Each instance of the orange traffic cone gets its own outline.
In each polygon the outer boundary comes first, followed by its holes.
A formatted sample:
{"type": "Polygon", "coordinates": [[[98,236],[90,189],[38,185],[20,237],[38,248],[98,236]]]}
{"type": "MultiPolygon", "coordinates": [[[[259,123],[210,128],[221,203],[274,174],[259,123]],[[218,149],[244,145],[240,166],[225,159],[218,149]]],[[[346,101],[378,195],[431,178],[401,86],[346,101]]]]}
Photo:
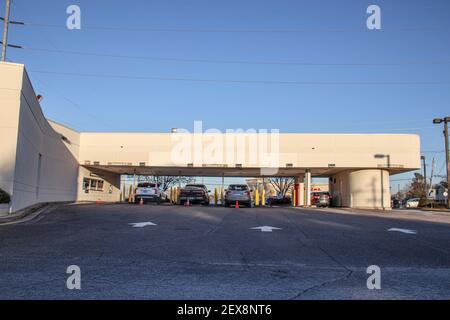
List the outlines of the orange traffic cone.
{"type": "Polygon", "coordinates": [[[143,198],[141,198],[139,204],[142,205],[144,204],[143,198]]]}
{"type": "Polygon", "coordinates": [[[238,200],[236,200],[235,207],[237,210],[239,207],[239,205],[238,200]]]}

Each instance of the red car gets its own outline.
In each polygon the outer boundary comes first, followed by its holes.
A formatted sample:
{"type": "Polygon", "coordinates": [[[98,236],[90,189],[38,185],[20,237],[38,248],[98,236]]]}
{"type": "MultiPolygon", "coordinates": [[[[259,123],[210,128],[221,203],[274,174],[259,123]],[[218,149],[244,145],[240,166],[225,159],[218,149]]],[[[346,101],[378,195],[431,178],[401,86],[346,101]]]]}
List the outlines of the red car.
{"type": "Polygon", "coordinates": [[[311,196],[311,203],[312,205],[316,205],[318,207],[326,207],[330,206],[331,200],[331,195],[327,192],[313,192],[311,196]]]}

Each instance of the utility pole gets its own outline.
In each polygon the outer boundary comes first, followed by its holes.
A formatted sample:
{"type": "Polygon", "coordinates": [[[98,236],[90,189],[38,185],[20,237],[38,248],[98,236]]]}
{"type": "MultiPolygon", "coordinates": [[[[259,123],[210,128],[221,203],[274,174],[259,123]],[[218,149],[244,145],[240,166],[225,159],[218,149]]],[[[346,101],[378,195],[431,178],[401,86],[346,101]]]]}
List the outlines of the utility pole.
{"type": "MultiPolygon", "coordinates": [[[[434,175],[435,163],[435,159],[433,156],[432,162],[430,178],[429,185],[428,194],[431,194],[433,189],[433,182],[432,180],[434,175]]],[[[431,202],[431,206],[433,209],[433,205],[435,198],[436,200],[436,194],[434,191],[433,196],[433,201],[431,202]]]]}
{"type": "Polygon", "coordinates": [[[425,156],[421,156],[421,158],[423,165],[423,174],[424,188],[424,192],[426,198],[427,196],[427,183],[426,166],[426,160],[425,156]]]}
{"type": "Polygon", "coordinates": [[[444,126],[445,146],[446,161],[447,175],[447,207],[450,208],[449,194],[448,193],[450,190],[450,162],[449,147],[449,143],[448,138],[449,140],[448,129],[448,119],[450,122],[450,117],[447,117],[444,126]]]}
{"type": "Polygon", "coordinates": [[[1,61],[4,62],[6,61],[6,51],[8,44],[8,34],[9,22],[10,10],[10,6],[11,0],[6,0],[6,8],[4,20],[4,28],[2,42],[2,56],[1,61]]]}
{"type": "Polygon", "coordinates": [[[431,191],[433,187],[433,180],[435,165],[435,158],[433,158],[432,161],[431,173],[429,181],[429,189],[427,190],[431,191]]]}
{"type": "Polygon", "coordinates": [[[443,122],[444,122],[444,128],[445,148],[446,161],[447,177],[447,207],[450,208],[450,204],[449,197],[448,193],[450,188],[450,156],[449,151],[448,130],[448,122],[450,122],[450,117],[446,117],[441,119],[437,118],[438,119],[433,119],[433,123],[435,124],[439,124],[443,122]]]}

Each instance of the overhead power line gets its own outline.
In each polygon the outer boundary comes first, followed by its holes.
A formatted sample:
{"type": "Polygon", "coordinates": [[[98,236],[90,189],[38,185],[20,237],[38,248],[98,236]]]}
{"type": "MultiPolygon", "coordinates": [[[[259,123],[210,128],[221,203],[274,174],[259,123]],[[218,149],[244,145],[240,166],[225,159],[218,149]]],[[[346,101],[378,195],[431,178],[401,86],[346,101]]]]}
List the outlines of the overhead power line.
{"type": "Polygon", "coordinates": [[[29,47],[24,47],[25,50],[53,53],[88,56],[105,57],[124,59],[147,60],[174,62],[201,63],[220,64],[238,64],[261,65],[282,65],[305,66],[362,66],[360,67],[369,66],[385,66],[430,65],[439,65],[450,64],[450,58],[445,60],[418,60],[402,61],[382,63],[372,62],[353,63],[349,62],[335,63],[331,62],[285,61],[244,60],[231,60],[209,59],[190,59],[182,58],[160,57],[118,54],[100,53],[81,51],[77,51],[53,49],[29,47]]]}
{"type": "MultiPolygon", "coordinates": [[[[449,31],[445,28],[433,27],[402,27],[384,28],[380,30],[370,30],[364,27],[358,28],[238,28],[183,28],[177,27],[173,28],[167,27],[134,27],[112,26],[89,26],[83,25],[83,29],[89,30],[123,32],[156,32],[179,33],[363,33],[376,32],[380,33],[391,32],[422,32],[449,31]]],[[[51,24],[26,22],[26,25],[35,27],[52,28],[66,28],[65,24],[51,24]]]]}
{"type": "MultiPolygon", "coordinates": [[[[24,48],[22,46],[10,44],[7,44],[7,47],[20,49],[24,48]]],[[[3,45],[3,41],[0,41],[0,44],[3,45]]],[[[6,58],[5,59],[6,61],[6,58]]]]}
{"type": "Polygon", "coordinates": [[[112,74],[82,73],[64,72],[44,70],[31,70],[29,71],[35,73],[83,77],[117,79],[140,80],[176,81],[187,82],[198,82],[217,83],[240,84],[265,84],[288,85],[449,85],[450,81],[286,81],[264,80],[247,80],[225,79],[211,79],[199,78],[177,77],[142,76],[112,74]]]}
{"type": "MultiPolygon", "coordinates": [[[[8,20],[9,24],[24,25],[26,24],[23,22],[9,20],[9,22],[8,20]]],[[[2,17],[0,17],[0,21],[4,21],[6,20],[2,17]]]]}
{"type": "Polygon", "coordinates": [[[48,84],[43,81],[40,79],[35,78],[35,80],[43,86],[43,87],[49,89],[46,91],[52,92],[57,95],[59,96],[68,103],[76,108],[82,113],[93,119],[98,122],[102,123],[104,125],[110,127],[114,125],[105,121],[104,122],[104,117],[100,117],[99,115],[93,114],[88,111],[77,103],[73,101],[74,100],[68,98],[60,92],[56,90],[53,88],[49,88],[48,84]]]}

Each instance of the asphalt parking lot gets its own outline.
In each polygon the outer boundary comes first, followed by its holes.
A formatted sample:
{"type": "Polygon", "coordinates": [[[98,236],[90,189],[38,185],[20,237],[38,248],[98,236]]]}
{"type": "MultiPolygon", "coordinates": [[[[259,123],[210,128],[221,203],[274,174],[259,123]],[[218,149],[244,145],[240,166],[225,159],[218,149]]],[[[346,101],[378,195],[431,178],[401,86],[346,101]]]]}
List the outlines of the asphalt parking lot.
{"type": "Polygon", "coordinates": [[[106,205],[85,204],[61,206],[28,222],[0,227],[0,299],[270,299],[450,299],[450,215],[417,213],[370,213],[330,209],[258,208],[187,207],[146,205],[106,205]],[[66,286],[66,268],[71,265],[78,265],[81,271],[81,290],[69,290],[66,286]],[[372,264],[381,268],[381,290],[367,289],[367,268],[372,264]]]}

